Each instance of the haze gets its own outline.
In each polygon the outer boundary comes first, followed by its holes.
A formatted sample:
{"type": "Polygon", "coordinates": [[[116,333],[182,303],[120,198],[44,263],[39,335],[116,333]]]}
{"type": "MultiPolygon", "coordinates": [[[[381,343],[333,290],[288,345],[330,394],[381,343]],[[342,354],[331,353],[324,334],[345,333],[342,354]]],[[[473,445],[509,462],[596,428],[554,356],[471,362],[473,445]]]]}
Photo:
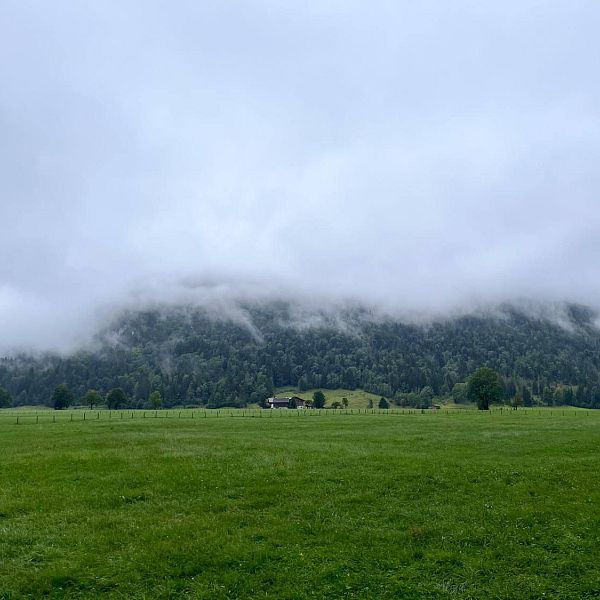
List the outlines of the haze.
{"type": "Polygon", "coordinates": [[[594,1],[336,1],[276,2],[108,1],[92,3],[3,0],[0,11],[0,348],[69,349],[89,336],[111,311],[153,303],[211,302],[223,297],[295,297],[314,301],[359,301],[400,311],[445,311],[520,298],[546,302],[573,301],[599,306],[600,80],[598,76],[600,6],[594,1]]]}

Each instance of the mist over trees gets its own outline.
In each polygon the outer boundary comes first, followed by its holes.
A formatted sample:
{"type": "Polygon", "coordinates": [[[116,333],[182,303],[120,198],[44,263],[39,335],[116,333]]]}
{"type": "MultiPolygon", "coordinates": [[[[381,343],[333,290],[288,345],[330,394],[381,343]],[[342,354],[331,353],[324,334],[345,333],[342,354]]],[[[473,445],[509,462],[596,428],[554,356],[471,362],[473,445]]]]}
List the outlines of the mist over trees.
{"type": "Polygon", "coordinates": [[[211,318],[201,309],[150,311],[127,314],[104,333],[95,351],[82,351],[66,357],[48,355],[41,357],[17,356],[0,359],[0,382],[14,405],[49,403],[52,390],[64,382],[74,394],[76,401],[88,402],[87,390],[95,390],[113,406],[149,407],[187,404],[214,407],[261,403],[279,387],[292,386],[301,391],[312,389],[363,389],[405,406],[428,406],[436,396],[451,396],[457,403],[468,402],[467,379],[482,365],[495,370],[502,378],[504,401],[509,402],[518,394],[525,407],[537,402],[600,408],[600,332],[594,327],[592,314],[573,306],[567,328],[547,320],[531,318],[509,308],[499,317],[471,316],[423,325],[376,319],[364,310],[347,311],[335,318],[325,316],[302,323],[293,318],[286,303],[245,306],[245,322],[211,318]]]}

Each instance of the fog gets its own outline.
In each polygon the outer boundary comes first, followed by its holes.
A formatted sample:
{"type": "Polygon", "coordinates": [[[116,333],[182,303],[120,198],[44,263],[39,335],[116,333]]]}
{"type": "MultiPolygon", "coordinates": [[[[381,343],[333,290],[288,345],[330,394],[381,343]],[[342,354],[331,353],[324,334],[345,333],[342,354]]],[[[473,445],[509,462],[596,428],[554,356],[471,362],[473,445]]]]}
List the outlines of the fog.
{"type": "Polygon", "coordinates": [[[189,303],[211,304],[243,299],[294,298],[313,306],[360,302],[396,314],[449,314],[518,299],[552,305],[568,300],[600,307],[600,206],[600,85],[597,62],[600,51],[600,7],[595,1],[352,1],[109,1],[89,3],[4,0],[0,12],[0,349],[71,349],[84,342],[110,317],[123,308],[189,303]]]}

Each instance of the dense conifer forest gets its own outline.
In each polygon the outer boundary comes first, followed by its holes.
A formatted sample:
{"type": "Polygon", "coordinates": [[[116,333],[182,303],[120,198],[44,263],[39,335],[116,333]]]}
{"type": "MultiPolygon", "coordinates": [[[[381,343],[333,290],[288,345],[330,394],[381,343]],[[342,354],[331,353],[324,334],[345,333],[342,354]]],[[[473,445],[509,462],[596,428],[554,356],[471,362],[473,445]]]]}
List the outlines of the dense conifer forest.
{"type": "Polygon", "coordinates": [[[0,386],[9,391],[14,405],[49,404],[55,386],[65,383],[78,400],[91,388],[104,395],[112,388],[122,388],[131,407],[147,407],[152,391],[159,391],[164,405],[239,406],[262,402],[280,386],[295,386],[299,391],[315,388],[365,389],[401,405],[421,406],[430,403],[434,397],[445,396],[459,402],[466,402],[464,381],[482,364],[495,369],[503,377],[506,401],[518,398],[524,404],[564,404],[600,408],[600,331],[594,326],[594,312],[579,306],[567,306],[562,322],[533,317],[507,305],[487,315],[482,314],[418,324],[378,317],[363,308],[337,312],[303,312],[286,302],[241,306],[231,313],[210,314],[202,308],[153,310],[125,314],[99,334],[93,349],[81,350],[66,357],[52,354],[7,356],[0,360],[0,386]]]}

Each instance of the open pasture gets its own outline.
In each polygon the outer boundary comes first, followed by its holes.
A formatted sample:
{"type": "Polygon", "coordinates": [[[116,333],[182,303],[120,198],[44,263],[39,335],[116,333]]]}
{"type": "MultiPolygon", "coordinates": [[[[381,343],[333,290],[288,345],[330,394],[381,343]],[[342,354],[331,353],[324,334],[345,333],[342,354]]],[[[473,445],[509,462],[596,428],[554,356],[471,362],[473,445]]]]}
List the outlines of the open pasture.
{"type": "Polygon", "coordinates": [[[326,412],[305,416],[292,411],[252,411],[203,415],[203,411],[145,411],[104,412],[84,411],[2,411],[0,421],[0,598],[341,598],[525,598],[586,599],[600,596],[600,411],[463,411],[364,413],[326,412]]]}
{"type": "Polygon", "coordinates": [[[319,409],[264,409],[253,406],[244,409],[234,408],[209,409],[203,408],[185,408],[179,407],[155,410],[151,409],[129,409],[109,410],[103,407],[91,409],[84,406],[73,407],[65,410],[54,410],[44,406],[19,407],[8,409],[0,409],[0,423],[22,425],[87,421],[111,421],[158,419],[181,419],[250,418],[268,419],[277,418],[304,418],[346,415],[379,416],[438,415],[476,414],[480,416],[537,417],[577,417],[593,415],[593,411],[569,406],[520,408],[516,411],[507,406],[494,406],[489,411],[481,413],[472,405],[447,404],[438,410],[432,409],[400,407],[392,406],[388,409],[353,407],[334,409],[329,408],[319,409]]]}

